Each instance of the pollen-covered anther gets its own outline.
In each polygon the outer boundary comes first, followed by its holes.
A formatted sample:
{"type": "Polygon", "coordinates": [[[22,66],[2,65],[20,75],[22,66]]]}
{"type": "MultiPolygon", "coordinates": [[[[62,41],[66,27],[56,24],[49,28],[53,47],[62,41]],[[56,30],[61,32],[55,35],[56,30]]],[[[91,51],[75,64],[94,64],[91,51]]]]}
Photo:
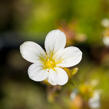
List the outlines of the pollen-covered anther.
{"type": "Polygon", "coordinates": [[[54,60],[47,59],[47,60],[44,65],[44,68],[51,69],[49,68],[54,69],[56,66],[56,64],[54,60]]]}

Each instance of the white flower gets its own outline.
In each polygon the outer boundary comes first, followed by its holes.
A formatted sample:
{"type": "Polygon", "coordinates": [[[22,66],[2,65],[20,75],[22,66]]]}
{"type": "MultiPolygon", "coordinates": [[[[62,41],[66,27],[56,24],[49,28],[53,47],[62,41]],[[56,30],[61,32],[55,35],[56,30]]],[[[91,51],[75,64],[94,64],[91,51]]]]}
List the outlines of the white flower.
{"type": "Polygon", "coordinates": [[[91,109],[96,109],[100,108],[100,91],[97,91],[97,89],[94,93],[93,97],[91,98],[90,98],[88,103],[91,109]]]}
{"type": "Polygon", "coordinates": [[[103,39],[103,43],[107,46],[109,46],[109,36],[104,36],[103,39]]]}
{"type": "Polygon", "coordinates": [[[68,80],[68,76],[66,72],[65,72],[63,68],[66,67],[71,67],[77,64],[81,61],[82,57],[82,52],[76,47],[71,46],[66,48],[65,49],[66,41],[66,37],[64,33],[59,30],[54,30],[50,32],[49,32],[46,37],[45,42],[45,46],[46,52],[42,49],[40,45],[31,41],[24,42],[20,47],[20,51],[23,58],[32,63],[34,63],[29,67],[28,72],[29,78],[35,81],[40,81],[47,80],[50,84],[55,85],[62,85],[66,84],[68,80]]]}
{"type": "Polygon", "coordinates": [[[74,100],[76,97],[78,93],[78,90],[76,89],[74,89],[71,94],[70,96],[71,100],[74,100]]]}
{"type": "Polygon", "coordinates": [[[108,27],[109,27],[109,19],[105,18],[106,19],[103,19],[101,23],[103,25],[101,26],[108,27]]]}

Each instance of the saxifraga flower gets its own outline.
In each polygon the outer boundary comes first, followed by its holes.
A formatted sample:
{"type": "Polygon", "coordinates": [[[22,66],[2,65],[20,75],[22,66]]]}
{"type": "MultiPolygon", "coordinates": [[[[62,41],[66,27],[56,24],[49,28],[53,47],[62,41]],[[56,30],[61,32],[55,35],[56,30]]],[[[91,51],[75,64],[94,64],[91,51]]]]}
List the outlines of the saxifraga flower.
{"type": "Polygon", "coordinates": [[[66,41],[66,37],[64,33],[59,30],[53,30],[47,34],[45,41],[45,48],[46,52],[43,50],[41,46],[36,43],[31,41],[27,41],[23,43],[20,47],[20,51],[23,58],[32,63],[34,63],[29,67],[28,72],[29,78],[35,81],[41,81],[46,80],[52,85],[63,85],[67,83],[68,81],[68,76],[65,70],[63,69],[66,67],[71,67],[76,65],[81,61],[82,57],[82,53],[79,48],[73,46],[67,47],[65,49],[66,41]]]}

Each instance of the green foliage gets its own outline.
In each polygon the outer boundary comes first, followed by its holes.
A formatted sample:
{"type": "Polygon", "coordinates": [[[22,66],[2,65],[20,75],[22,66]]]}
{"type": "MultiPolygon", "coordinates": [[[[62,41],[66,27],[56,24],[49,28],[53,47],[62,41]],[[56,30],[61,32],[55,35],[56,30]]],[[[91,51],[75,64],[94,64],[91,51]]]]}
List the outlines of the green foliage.
{"type": "Polygon", "coordinates": [[[51,30],[59,27],[61,22],[69,23],[69,25],[72,21],[76,21],[77,23],[76,30],[77,32],[86,34],[86,35],[88,39],[87,41],[91,44],[91,43],[95,43],[95,45],[98,41],[98,45],[100,43],[103,29],[102,31],[101,21],[103,18],[108,16],[108,11],[106,13],[105,8],[108,10],[109,8],[108,5],[109,4],[107,1],[99,0],[68,0],[63,2],[63,0],[41,0],[34,0],[32,1],[28,1],[33,5],[29,5],[32,6],[27,8],[29,8],[29,12],[25,14],[27,14],[27,16],[22,23],[21,28],[20,26],[21,31],[32,36],[36,39],[40,39],[40,38],[44,39],[43,36],[44,34],[45,36],[47,32],[51,30]]]}

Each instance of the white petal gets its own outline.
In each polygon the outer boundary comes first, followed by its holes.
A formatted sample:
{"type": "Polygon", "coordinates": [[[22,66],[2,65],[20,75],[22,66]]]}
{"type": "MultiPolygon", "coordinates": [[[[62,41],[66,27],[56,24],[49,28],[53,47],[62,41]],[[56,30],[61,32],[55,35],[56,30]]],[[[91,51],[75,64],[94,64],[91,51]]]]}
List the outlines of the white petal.
{"type": "Polygon", "coordinates": [[[103,43],[107,46],[109,46],[109,36],[105,36],[103,39],[103,43]]]}
{"type": "Polygon", "coordinates": [[[45,48],[48,54],[49,54],[49,53],[54,51],[54,52],[65,47],[66,43],[66,37],[64,33],[59,30],[53,30],[47,34],[45,41],[45,48]]]}
{"type": "Polygon", "coordinates": [[[57,85],[57,77],[56,79],[57,76],[55,71],[51,69],[52,70],[49,70],[48,82],[52,85],[57,85]]]}
{"type": "Polygon", "coordinates": [[[36,43],[35,43],[31,41],[27,41],[23,43],[20,47],[20,51],[23,58],[32,63],[35,63],[39,60],[39,56],[42,55],[44,56],[45,54],[44,50],[41,48],[41,46],[36,43]]]}
{"type": "Polygon", "coordinates": [[[35,81],[41,81],[45,80],[48,76],[48,71],[47,70],[43,70],[41,64],[33,64],[29,67],[28,72],[29,78],[35,81]]]}
{"type": "Polygon", "coordinates": [[[100,106],[100,92],[99,91],[95,91],[93,97],[89,99],[89,103],[88,101],[89,106],[93,109],[95,108],[99,108],[100,106]]]}
{"type": "Polygon", "coordinates": [[[70,96],[71,100],[74,100],[78,93],[78,90],[75,88],[72,92],[70,96]]]}
{"type": "Polygon", "coordinates": [[[105,18],[106,19],[103,19],[101,23],[103,25],[101,26],[108,27],[109,27],[109,19],[105,18]]]}
{"type": "Polygon", "coordinates": [[[56,56],[57,55],[56,57],[59,57],[57,59],[61,58],[59,59],[64,60],[59,64],[58,65],[58,66],[65,67],[71,67],[77,64],[81,61],[82,57],[82,53],[79,48],[71,46],[72,47],[68,47],[61,51],[57,52],[56,56]]]}
{"type": "Polygon", "coordinates": [[[52,84],[53,85],[63,85],[67,83],[68,79],[67,73],[62,69],[60,68],[55,68],[55,71],[51,70],[48,72],[50,73],[48,78],[48,82],[52,84]]]}
{"type": "Polygon", "coordinates": [[[56,68],[55,71],[56,69],[57,77],[57,83],[58,85],[62,85],[66,84],[68,80],[68,76],[66,72],[62,69],[60,68],[56,68]]]}

